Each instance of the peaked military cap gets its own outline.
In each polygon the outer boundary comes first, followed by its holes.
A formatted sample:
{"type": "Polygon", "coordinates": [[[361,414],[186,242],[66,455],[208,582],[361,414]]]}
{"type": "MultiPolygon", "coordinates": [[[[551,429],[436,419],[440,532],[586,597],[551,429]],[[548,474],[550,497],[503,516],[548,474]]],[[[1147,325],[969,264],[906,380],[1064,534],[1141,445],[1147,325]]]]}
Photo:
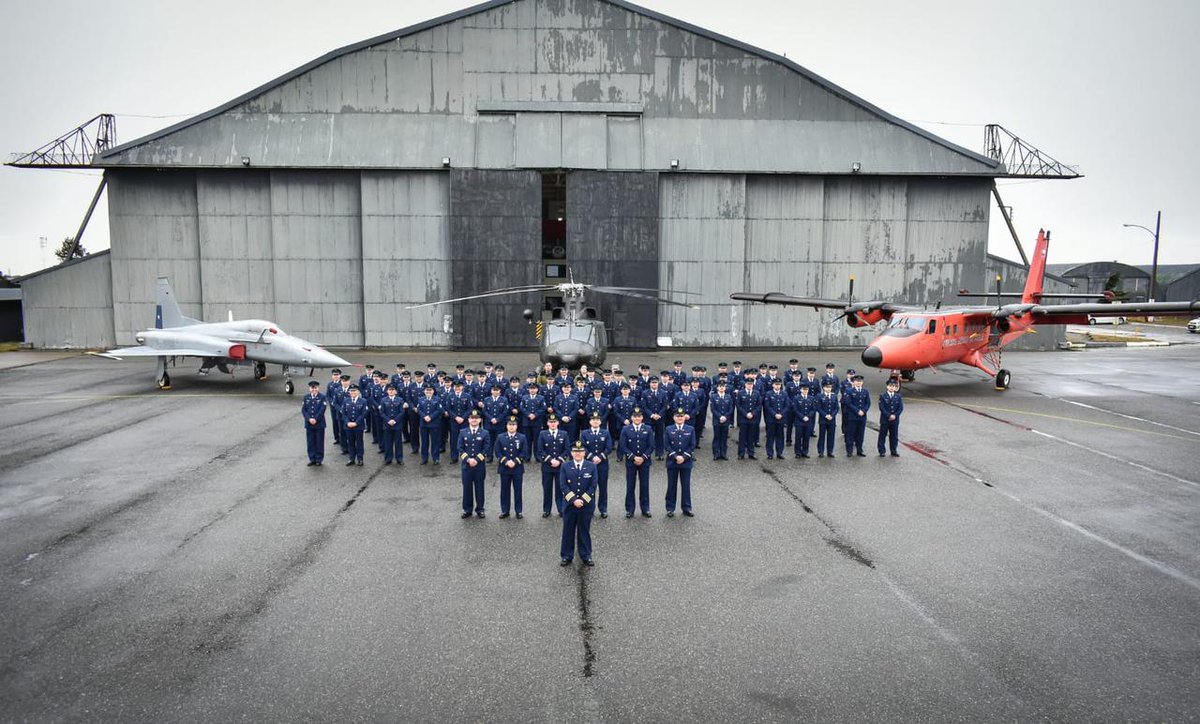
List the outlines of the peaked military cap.
{"type": "Polygon", "coordinates": [[[470,413],[468,417],[470,418],[479,419],[481,416],[478,410],[477,409],[473,409],[470,413]]]}
{"type": "Polygon", "coordinates": [[[788,363],[791,364],[798,364],[800,360],[793,358],[789,359],[788,363]]]}
{"type": "Polygon", "coordinates": [[[641,408],[635,407],[631,412],[631,417],[635,416],[640,418],[643,414],[641,408]]]}
{"type": "Polygon", "coordinates": [[[311,388],[318,388],[320,387],[320,383],[316,381],[310,381],[307,385],[311,388]]]}
{"type": "Polygon", "coordinates": [[[396,387],[392,384],[388,384],[385,388],[385,391],[390,390],[395,391],[396,387]]]}
{"type": "Polygon", "coordinates": [[[374,365],[369,363],[364,365],[365,369],[374,369],[374,365]]]}
{"type": "Polygon", "coordinates": [[[854,376],[857,372],[852,368],[848,369],[847,370],[847,375],[854,376]]]}
{"type": "Polygon", "coordinates": [[[620,384],[620,389],[627,390],[631,389],[630,385],[628,382],[624,382],[620,384]]]}
{"type": "Polygon", "coordinates": [[[863,381],[864,379],[865,378],[861,375],[857,375],[857,374],[852,377],[852,381],[863,381]]]}
{"type": "Polygon", "coordinates": [[[686,414],[682,407],[678,407],[674,412],[674,416],[683,416],[686,414]]]}
{"type": "Polygon", "coordinates": [[[348,389],[354,391],[358,391],[359,389],[358,385],[356,384],[351,384],[348,389]]]}
{"type": "Polygon", "coordinates": [[[783,381],[783,380],[779,378],[776,378],[772,380],[772,385],[774,386],[778,386],[782,385],[783,381]]]}
{"type": "Polygon", "coordinates": [[[331,374],[341,375],[342,371],[339,368],[335,368],[331,370],[331,374]]]}
{"type": "Polygon", "coordinates": [[[806,368],[806,371],[815,373],[818,370],[814,367],[810,367],[812,366],[806,368]]]}
{"type": "Polygon", "coordinates": [[[590,417],[591,420],[602,420],[601,416],[597,412],[593,412],[591,416],[590,417]]]}
{"type": "Polygon", "coordinates": [[[345,374],[342,374],[340,378],[341,381],[348,381],[351,379],[349,375],[345,374]]]}
{"type": "Polygon", "coordinates": [[[574,443],[571,448],[572,452],[584,452],[585,450],[584,446],[583,446],[582,442],[577,440],[574,443]]]}
{"type": "Polygon", "coordinates": [[[510,416],[506,422],[506,425],[518,425],[519,421],[516,416],[510,416]]]}

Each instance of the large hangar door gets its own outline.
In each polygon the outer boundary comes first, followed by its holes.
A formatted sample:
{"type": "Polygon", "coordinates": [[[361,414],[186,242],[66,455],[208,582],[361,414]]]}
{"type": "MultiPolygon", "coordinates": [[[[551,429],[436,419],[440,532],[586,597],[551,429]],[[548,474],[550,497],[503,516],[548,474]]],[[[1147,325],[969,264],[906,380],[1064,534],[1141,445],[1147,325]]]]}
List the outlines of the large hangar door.
{"type": "MultiPolygon", "coordinates": [[[[541,175],[534,171],[453,170],[451,175],[450,246],[451,296],[462,297],[502,288],[541,284],[541,175]]],[[[524,308],[540,308],[540,294],[531,293],[486,298],[453,304],[453,343],[460,347],[522,348],[532,346],[532,332],[521,314],[524,308]]]]}
{"type": "MultiPolygon", "coordinates": [[[[657,173],[587,171],[569,173],[566,186],[567,206],[567,259],[577,281],[590,284],[658,289],[659,285],[659,183],[657,173]]],[[[652,349],[656,347],[658,332],[657,302],[622,296],[593,294],[586,298],[611,329],[609,337],[612,347],[635,349],[652,349]]]]}

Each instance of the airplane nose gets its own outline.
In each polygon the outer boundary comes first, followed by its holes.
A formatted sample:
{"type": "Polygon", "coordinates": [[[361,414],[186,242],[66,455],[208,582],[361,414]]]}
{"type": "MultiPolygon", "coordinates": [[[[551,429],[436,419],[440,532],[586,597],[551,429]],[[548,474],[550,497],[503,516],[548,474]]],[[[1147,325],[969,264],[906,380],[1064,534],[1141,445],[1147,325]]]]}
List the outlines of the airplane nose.
{"type": "Polygon", "coordinates": [[[883,356],[882,351],[878,348],[874,346],[868,346],[861,354],[861,359],[864,364],[871,367],[878,367],[882,364],[883,356]]]}
{"type": "Polygon", "coordinates": [[[309,356],[310,360],[309,365],[314,367],[323,368],[350,366],[349,362],[334,354],[324,349],[314,348],[309,356]]]}

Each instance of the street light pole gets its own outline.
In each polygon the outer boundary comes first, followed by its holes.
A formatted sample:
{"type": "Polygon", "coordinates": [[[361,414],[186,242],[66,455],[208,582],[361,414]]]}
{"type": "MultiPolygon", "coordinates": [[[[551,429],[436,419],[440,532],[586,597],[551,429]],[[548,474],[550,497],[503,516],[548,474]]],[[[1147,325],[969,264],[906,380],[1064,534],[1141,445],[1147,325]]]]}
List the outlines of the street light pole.
{"type": "Polygon", "coordinates": [[[1154,239],[1154,243],[1150,284],[1149,297],[1148,301],[1153,303],[1156,299],[1156,293],[1159,241],[1159,237],[1161,226],[1161,210],[1158,210],[1156,218],[1156,225],[1153,230],[1138,224],[1123,224],[1123,227],[1128,227],[1140,228],[1146,231],[1152,235],[1154,239]]]}

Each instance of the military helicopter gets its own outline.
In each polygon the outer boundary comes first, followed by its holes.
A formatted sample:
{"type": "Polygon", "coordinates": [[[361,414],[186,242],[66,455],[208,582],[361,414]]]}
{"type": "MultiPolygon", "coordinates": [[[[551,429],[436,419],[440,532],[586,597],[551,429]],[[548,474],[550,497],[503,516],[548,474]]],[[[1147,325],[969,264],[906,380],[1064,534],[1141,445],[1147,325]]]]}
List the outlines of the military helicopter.
{"type": "MultiPolygon", "coordinates": [[[[663,290],[643,288],[593,285],[575,282],[572,273],[568,268],[568,282],[559,284],[546,284],[498,289],[472,295],[406,307],[411,309],[504,295],[539,292],[557,292],[563,298],[563,306],[552,308],[549,320],[544,320],[539,347],[540,361],[577,368],[581,365],[599,366],[605,361],[608,347],[607,330],[604,321],[599,319],[595,309],[585,305],[584,292],[625,296],[696,309],[700,307],[662,297],[663,290]]],[[[522,316],[531,324],[536,320],[533,309],[525,309],[522,316]]],[[[675,294],[696,294],[692,292],[668,292],[675,294]]]]}

